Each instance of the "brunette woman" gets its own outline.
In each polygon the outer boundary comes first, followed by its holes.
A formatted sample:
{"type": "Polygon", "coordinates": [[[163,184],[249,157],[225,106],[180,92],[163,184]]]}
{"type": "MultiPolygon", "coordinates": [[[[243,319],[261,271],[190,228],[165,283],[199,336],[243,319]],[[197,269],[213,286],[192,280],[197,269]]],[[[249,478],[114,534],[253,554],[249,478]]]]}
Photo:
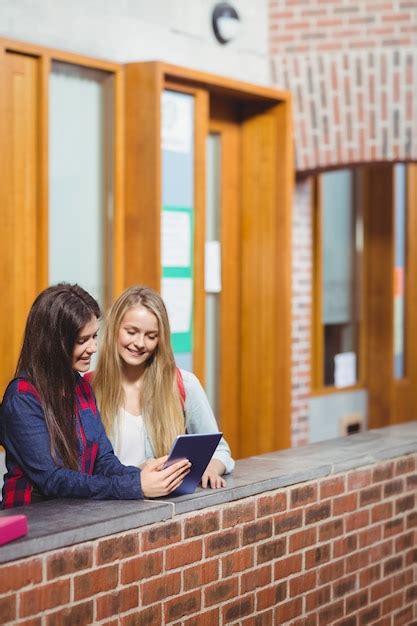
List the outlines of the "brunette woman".
{"type": "Polygon", "coordinates": [[[89,369],[91,358],[97,349],[96,343],[100,310],[96,301],[80,286],[63,283],[47,288],[37,297],[29,313],[15,378],[9,384],[3,400],[1,420],[1,436],[6,452],[7,471],[3,489],[3,504],[5,508],[24,505],[43,498],[65,497],[107,499],[134,499],[167,495],[181,483],[189,468],[189,462],[180,462],[170,468],[162,469],[165,458],[157,459],[142,471],[135,467],[125,467],[117,458],[105,433],[90,384],[80,375],[89,369]]]}
{"type": "MultiPolygon", "coordinates": [[[[108,314],[97,369],[92,378],[99,408],[108,434],[113,443],[115,452],[122,462],[131,465],[140,466],[150,459],[167,454],[176,436],[185,433],[209,433],[218,431],[217,424],[205,393],[198,380],[192,373],[177,369],[171,347],[169,322],[165,306],[159,294],[147,287],[137,286],[128,289],[115,301],[108,314]]],[[[222,439],[202,479],[202,486],[221,487],[226,486],[222,475],[231,471],[234,465],[227,443],[222,439]]]]}

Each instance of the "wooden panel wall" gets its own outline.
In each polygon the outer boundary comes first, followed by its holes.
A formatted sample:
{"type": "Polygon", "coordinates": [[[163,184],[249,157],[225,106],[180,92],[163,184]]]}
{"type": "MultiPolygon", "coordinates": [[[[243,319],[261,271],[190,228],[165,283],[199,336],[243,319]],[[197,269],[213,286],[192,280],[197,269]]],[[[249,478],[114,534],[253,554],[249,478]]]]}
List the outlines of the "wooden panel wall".
{"type": "Polygon", "coordinates": [[[38,255],[39,227],[39,111],[40,65],[39,60],[30,56],[3,51],[0,60],[0,118],[1,122],[0,146],[0,170],[1,174],[0,195],[0,231],[2,235],[2,258],[0,280],[0,291],[2,295],[2,305],[0,309],[1,347],[0,387],[2,392],[14,372],[21,344],[27,313],[37,292],[41,260],[38,255]]]}

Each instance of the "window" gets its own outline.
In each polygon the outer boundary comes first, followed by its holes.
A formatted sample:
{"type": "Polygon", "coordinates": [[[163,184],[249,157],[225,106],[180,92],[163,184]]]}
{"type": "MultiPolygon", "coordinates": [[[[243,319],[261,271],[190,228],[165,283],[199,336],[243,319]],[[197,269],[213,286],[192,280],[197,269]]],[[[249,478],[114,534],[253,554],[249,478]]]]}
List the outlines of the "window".
{"type": "Polygon", "coordinates": [[[112,139],[113,133],[112,104],[113,77],[107,72],[55,61],[52,66],[49,84],[49,284],[62,281],[77,282],[94,296],[104,306],[108,304],[111,292],[111,226],[113,213],[112,164],[112,139]]]}
{"type": "Polygon", "coordinates": [[[315,244],[315,283],[314,356],[315,366],[314,375],[316,388],[329,387],[348,387],[357,384],[360,377],[361,335],[363,225],[361,208],[358,199],[360,195],[360,171],[340,170],[323,174],[316,179],[315,244]]]}

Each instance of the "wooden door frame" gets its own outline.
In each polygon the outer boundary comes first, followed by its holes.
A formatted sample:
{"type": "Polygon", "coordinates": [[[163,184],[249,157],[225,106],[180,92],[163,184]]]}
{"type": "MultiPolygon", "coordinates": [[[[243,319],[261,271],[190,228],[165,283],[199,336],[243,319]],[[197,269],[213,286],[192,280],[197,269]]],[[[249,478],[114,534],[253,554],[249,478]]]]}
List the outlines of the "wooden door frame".
{"type": "Polygon", "coordinates": [[[209,132],[218,134],[220,138],[221,177],[219,182],[220,188],[220,231],[219,235],[222,253],[221,266],[220,320],[219,337],[220,370],[221,381],[219,399],[219,412],[221,427],[226,429],[228,442],[235,454],[239,454],[240,426],[240,364],[239,353],[236,348],[240,342],[240,330],[238,322],[240,306],[240,283],[236,278],[239,273],[239,264],[241,252],[240,238],[241,226],[240,185],[241,179],[241,133],[238,107],[235,101],[212,95],[210,99],[210,109],[209,132]]]}
{"type": "MultiPolygon", "coordinates": [[[[241,179],[242,213],[241,294],[240,345],[235,347],[241,359],[242,395],[240,402],[241,424],[246,429],[251,448],[243,447],[238,456],[290,446],[291,439],[291,215],[293,184],[293,158],[291,97],[289,93],[158,62],[130,63],[126,67],[126,198],[125,247],[126,285],[141,282],[160,290],[160,242],[161,179],[160,130],[161,120],[160,103],[162,89],[176,85],[179,91],[190,88],[228,97],[240,103],[242,136],[242,175],[241,179]],[[253,330],[258,316],[262,329],[253,330]],[[283,392],[276,394],[278,380],[283,392]]],[[[200,288],[195,304],[199,320],[196,327],[196,346],[204,340],[203,306],[198,301],[204,294],[200,288]]],[[[196,202],[205,203],[204,176],[197,181],[196,202]]],[[[195,361],[197,375],[204,374],[203,350],[199,350],[195,361]]]]}

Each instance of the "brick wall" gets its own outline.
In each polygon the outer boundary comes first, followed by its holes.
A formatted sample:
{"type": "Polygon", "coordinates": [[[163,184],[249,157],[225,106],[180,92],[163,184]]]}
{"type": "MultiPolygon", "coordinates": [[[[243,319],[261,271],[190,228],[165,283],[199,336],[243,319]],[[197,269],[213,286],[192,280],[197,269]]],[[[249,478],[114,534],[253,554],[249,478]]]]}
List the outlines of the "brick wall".
{"type": "Polygon", "coordinates": [[[43,625],[102,623],[128,625],[193,624],[199,626],[232,623],[244,626],[291,623],[295,626],[330,624],[349,626],[360,624],[410,624],[417,619],[417,513],[416,508],[417,454],[404,457],[254,497],[180,517],[170,521],[19,561],[0,568],[0,623],[43,625]]]}
{"type": "Polygon", "coordinates": [[[369,0],[353,3],[349,0],[269,0],[269,49],[272,65],[272,82],[279,86],[291,89],[294,95],[297,162],[297,170],[303,170],[338,165],[343,163],[392,159],[417,159],[417,147],[413,141],[417,130],[415,126],[406,126],[417,118],[417,6],[414,0],[387,1],[369,0]],[[307,142],[312,133],[312,143],[307,142]]]}
{"type": "Polygon", "coordinates": [[[414,0],[363,0],[359,3],[348,0],[269,0],[270,34],[269,46],[271,54],[283,54],[306,53],[316,51],[332,51],[386,47],[412,46],[417,44],[417,25],[416,4],[414,0]]]}
{"type": "Polygon", "coordinates": [[[297,183],[294,196],[292,233],[293,239],[293,248],[298,253],[293,255],[292,279],[292,447],[309,443],[309,401],[311,390],[310,356],[311,334],[312,278],[312,252],[311,248],[312,226],[311,180],[306,179],[297,183]]]}
{"type": "Polygon", "coordinates": [[[358,163],[399,160],[417,160],[417,46],[413,48],[394,48],[363,51],[351,51],[320,54],[278,56],[273,58],[275,84],[290,90],[294,97],[294,128],[296,148],[296,167],[298,171],[316,170],[358,163]]]}

